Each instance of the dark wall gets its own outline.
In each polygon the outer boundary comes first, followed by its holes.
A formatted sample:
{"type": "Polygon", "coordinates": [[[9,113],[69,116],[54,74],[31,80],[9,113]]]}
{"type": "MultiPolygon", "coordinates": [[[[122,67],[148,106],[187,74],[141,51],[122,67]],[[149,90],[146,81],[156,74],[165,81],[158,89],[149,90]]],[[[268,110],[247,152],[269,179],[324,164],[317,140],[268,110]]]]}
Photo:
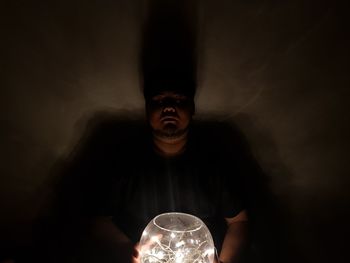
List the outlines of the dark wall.
{"type": "MultiPolygon", "coordinates": [[[[270,180],[270,185],[282,208],[285,216],[284,230],[287,237],[289,255],[302,262],[345,261],[346,238],[349,207],[348,179],[349,117],[348,111],[349,87],[348,61],[349,54],[345,5],[327,1],[272,1],[247,1],[201,1],[198,7],[199,87],[197,94],[197,117],[204,119],[209,117],[236,123],[247,137],[257,158],[270,180]]],[[[1,39],[0,44],[0,140],[1,174],[0,183],[1,237],[7,243],[28,238],[31,223],[43,201],[54,165],[69,152],[81,135],[86,121],[96,112],[107,111],[130,117],[142,113],[143,106],[138,65],[142,21],[147,8],[146,1],[36,1],[7,2],[0,10],[1,39]]]]}

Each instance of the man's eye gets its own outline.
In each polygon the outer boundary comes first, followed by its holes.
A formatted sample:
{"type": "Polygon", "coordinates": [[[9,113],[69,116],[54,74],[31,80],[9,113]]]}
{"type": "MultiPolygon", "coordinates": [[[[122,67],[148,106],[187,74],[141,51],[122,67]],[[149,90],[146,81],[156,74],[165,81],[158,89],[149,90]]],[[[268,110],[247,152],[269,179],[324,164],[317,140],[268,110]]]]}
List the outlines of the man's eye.
{"type": "Polygon", "coordinates": [[[175,104],[182,105],[186,105],[188,101],[185,99],[178,99],[174,101],[177,103],[175,104]]]}

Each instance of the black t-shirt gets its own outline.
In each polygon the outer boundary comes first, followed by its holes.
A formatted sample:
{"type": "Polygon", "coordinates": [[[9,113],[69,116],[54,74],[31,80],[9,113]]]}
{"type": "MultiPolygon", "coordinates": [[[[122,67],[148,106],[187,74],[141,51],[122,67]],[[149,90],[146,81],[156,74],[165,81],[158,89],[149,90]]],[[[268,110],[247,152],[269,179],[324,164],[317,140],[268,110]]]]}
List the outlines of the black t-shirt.
{"type": "Polygon", "coordinates": [[[68,184],[74,197],[70,196],[64,204],[71,207],[71,211],[94,216],[112,216],[115,224],[134,242],[139,241],[143,230],[152,218],[162,213],[175,211],[192,214],[202,219],[212,233],[216,247],[220,249],[226,229],[225,217],[232,217],[238,214],[244,207],[244,200],[242,200],[242,181],[245,166],[238,146],[233,139],[229,142],[222,131],[218,131],[213,127],[204,127],[193,125],[190,131],[188,143],[184,154],[171,158],[165,158],[157,154],[153,149],[151,135],[147,131],[137,132],[124,140],[116,142],[104,137],[104,143],[94,141],[93,146],[85,151],[71,171],[76,179],[70,180],[68,184]]]}
{"type": "Polygon", "coordinates": [[[182,212],[192,214],[202,219],[210,229],[218,246],[222,241],[225,230],[225,223],[224,218],[234,216],[242,210],[242,204],[234,185],[232,184],[234,172],[227,169],[232,162],[217,153],[208,153],[191,137],[186,150],[182,155],[171,158],[163,158],[153,151],[151,147],[146,147],[145,152],[140,155],[134,165],[129,167],[129,171],[121,185],[121,192],[120,202],[114,218],[115,223],[131,238],[136,241],[140,238],[142,231],[151,219],[159,214],[167,212],[182,212]]]}

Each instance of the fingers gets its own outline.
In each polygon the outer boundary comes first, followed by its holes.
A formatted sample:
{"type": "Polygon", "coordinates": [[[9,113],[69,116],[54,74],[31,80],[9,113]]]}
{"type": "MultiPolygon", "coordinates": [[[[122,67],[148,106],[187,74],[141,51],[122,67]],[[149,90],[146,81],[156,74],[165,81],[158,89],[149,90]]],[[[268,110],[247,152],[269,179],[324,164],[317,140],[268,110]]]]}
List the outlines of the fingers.
{"type": "Polygon", "coordinates": [[[137,242],[134,247],[133,253],[133,257],[138,258],[139,258],[140,252],[140,247],[139,242],[137,242]]]}
{"type": "Polygon", "coordinates": [[[132,258],[131,263],[140,263],[140,258],[139,258],[132,256],[132,258]]]}

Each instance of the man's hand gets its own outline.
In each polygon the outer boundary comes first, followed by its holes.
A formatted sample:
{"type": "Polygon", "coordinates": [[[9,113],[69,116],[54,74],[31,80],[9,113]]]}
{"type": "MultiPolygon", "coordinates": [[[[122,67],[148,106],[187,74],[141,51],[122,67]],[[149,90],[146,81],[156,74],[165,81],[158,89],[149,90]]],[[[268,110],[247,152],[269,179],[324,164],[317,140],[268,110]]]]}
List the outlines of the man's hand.
{"type": "Polygon", "coordinates": [[[228,226],[222,247],[220,254],[220,260],[225,263],[233,263],[238,262],[247,244],[248,238],[248,218],[247,214],[245,210],[242,210],[239,214],[232,218],[225,218],[228,226]]]}
{"type": "Polygon", "coordinates": [[[132,256],[131,263],[140,263],[140,248],[139,243],[136,243],[134,247],[133,253],[132,256]]]}

